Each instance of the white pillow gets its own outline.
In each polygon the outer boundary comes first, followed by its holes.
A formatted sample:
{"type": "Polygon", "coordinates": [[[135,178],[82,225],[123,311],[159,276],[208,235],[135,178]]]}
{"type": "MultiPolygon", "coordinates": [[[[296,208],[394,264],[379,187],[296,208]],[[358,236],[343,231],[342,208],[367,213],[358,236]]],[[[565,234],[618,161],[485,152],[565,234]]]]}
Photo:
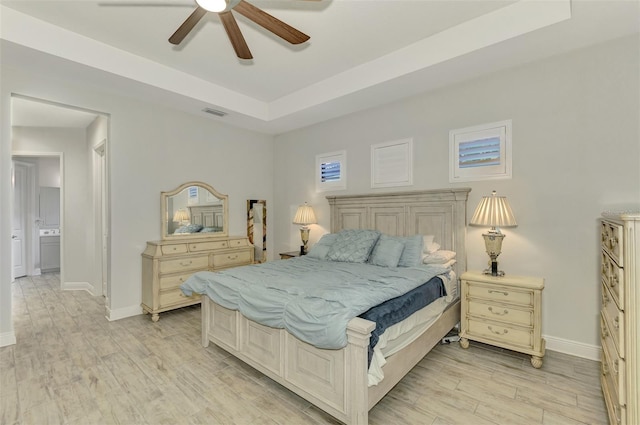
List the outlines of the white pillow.
{"type": "Polygon", "coordinates": [[[434,235],[424,235],[423,238],[423,254],[430,254],[436,251],[441,247],[438,243],[434,242],[434,235]]]}
{"type": "Polygon", "coordinates": [[[423,264],[444,264],[451,260],[455,258],[456,254],[455,252],[446,250],[439,250],[433,253],[423,255],[423,264]]]}

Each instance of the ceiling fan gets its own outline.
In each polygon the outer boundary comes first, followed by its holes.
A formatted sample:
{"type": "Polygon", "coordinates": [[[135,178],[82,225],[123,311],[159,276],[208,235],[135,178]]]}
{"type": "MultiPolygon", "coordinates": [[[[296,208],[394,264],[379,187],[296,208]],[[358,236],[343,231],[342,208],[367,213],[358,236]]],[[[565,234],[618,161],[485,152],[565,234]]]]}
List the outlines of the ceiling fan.
{"type": "Polygon", "coordinates": [[[181,25],[169,39],[170,44],[179,45],[205,14],[209,12],[214,12],[218,14],[237,56],[242,59],[252,59],[253,57],[233,15],[232,10],[242,15],[271,32],[292,44],[299,44],[307,41],[310,37],[251,4],[243,0],[196,0],[197,7],[193,12],[181,25]]]}

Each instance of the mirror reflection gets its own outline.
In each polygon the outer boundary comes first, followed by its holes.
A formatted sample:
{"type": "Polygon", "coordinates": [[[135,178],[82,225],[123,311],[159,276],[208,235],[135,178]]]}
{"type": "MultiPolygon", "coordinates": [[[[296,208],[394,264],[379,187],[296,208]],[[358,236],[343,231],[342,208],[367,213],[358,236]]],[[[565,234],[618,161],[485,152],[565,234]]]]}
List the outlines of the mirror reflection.
{"type": "Polygon", "coordinates": [[[163,237],[168,238],[190,236],[188,237],[199,236],[206,237],[226,235],[226,226],[227,196],[220,194],[207,184],[198,182],[190,182],[182,185],[174,191],[162,193],[163,221],[163,237]]]}

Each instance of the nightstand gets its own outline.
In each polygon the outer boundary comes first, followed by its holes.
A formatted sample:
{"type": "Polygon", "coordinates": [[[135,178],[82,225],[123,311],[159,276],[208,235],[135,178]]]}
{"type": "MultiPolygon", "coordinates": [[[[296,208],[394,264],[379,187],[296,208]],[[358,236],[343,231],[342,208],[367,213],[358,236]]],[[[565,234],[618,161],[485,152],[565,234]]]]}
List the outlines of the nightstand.
{"type": "Polygon", "coordinates": [[[517,276],[496,276],[486,275],[481,272],[464,272],[461,277],[461,320],[460,343],[463,348],[468,348],[470,339],[476,341],[531,355],[531,363],[534,368],[541,368],[545,351],[545,341],[541,335],[541,297],[545,279],[535,277],[517,276]]]}
{"type": "Polygon", "coordinates": [[[289,252],[279,253],[281,259],[288,259],[301,256],[299,251],[291,251],[293,252],[289,252]]]}

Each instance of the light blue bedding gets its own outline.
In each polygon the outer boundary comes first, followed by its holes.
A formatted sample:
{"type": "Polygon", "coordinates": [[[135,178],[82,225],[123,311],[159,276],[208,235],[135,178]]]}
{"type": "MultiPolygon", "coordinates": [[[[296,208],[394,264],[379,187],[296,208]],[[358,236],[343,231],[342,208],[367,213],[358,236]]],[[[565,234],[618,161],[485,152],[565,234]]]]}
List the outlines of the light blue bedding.
{"type": "Polygon", "coordinates": [[[450,269],[439,265],[422,265],[414,267],[390,268],[358,263],[333,262],[304,257],[235,268],[217,272],[199,272],[190,277],[180,288],[188,297],[193,293],[205,294],[218,304],[229,309],[238,310],[247,318],[270,327],[284,328],[298,338],[319,348],[336,349],[344,347],[347,343],[346,326],[350,320],[382,302],[401,295],[417,287],[437,275],[445,273],[450,269]]]}

